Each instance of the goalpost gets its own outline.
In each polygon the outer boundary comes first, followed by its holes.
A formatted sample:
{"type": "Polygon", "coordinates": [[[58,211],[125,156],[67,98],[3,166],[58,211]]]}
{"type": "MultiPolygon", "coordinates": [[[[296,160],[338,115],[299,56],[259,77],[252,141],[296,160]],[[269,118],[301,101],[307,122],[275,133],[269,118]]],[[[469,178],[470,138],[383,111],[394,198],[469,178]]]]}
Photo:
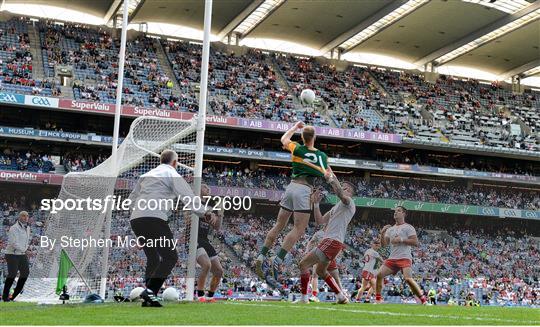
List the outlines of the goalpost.
{"type": "MultiPolygon", "coordinates": [[[[199,107],[199,114],[189,121],[151,117],[139,117],[132,123],[128,135],[118,148],[118,141],[121,104],[129,0],[124,0],[123,18],[114,128],[112,154],[106,161],[94,168],[84,172],[67,174],[64,178],[58,199],[62,200],[91,199],[105,199],[108,195],[126,200],[140,175],[159,165],[159,153],[166,148],[172,148],[179,154],[180,174],[189,182],[193,182],[194,193],[199,195],[201,185],[207,98],[208,70],[212,0],[205,0],[204,30],[199,107]]],[[[56,247],[51,250],[40,247],[31,269],[31,274],[21,300],[58,303],[58,296],[55,291],[61,250],[66,251],[76,269],[70,273],[67,286],[68,294],[76,298],[81,298],[90,293],[98,293],[105,299],[106,290],[112,287],[115,265],[138,265],[139,271],[145,270],[141,263],[141,251],[120,248],[116,243],[114,247],[90,247],[83,249],[75,247],[59,247],[63,235],[75,239],[111,239],[111,226],[119,236],[132,235],[129,223],[129,211],[110,207],[102,212],[90,211],[62,211],[50,214],[46,222],[44,236],[50,239],[56,240],[56,247]]],[[[193,301],[195,276],[198,217],[192,214],[191,217],[179,217],[173,218],[171,229],[178,232],[175,236],[184,240],[179,255],[179,263],[171,275],[182,277],[186,285],[185,299],[193,301]]],[[[120,278],[129,276],[115,276],[120,278]]]]}

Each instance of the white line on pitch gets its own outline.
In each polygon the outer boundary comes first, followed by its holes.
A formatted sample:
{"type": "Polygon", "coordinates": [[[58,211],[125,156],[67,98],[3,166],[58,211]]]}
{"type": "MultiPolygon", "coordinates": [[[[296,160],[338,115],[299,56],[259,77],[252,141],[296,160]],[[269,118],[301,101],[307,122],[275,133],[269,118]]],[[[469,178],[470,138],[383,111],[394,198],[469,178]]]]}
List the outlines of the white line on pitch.
{"type": "MultiPolygon", "coordinates": [[[[402,313],[387,311],[378,311],[366,310],[350,309],[340,308],[324,307],[309,305],[304,305],[301,304],[297,305],[291,305],[287,308],[305,309],[309,309],[333,311],[373,314],[380,315],[400,316],[407,317],[419,317],[443,319],[446,318],[455,319],[485,321],[493,321],[513,323],[523,323],[538,324],[538,321],[520,320],[509,319],[476,317],[447,315],[429,314],[402,313]]],[[[226,304],[251,306],[268,307],[276,308],[275,305],[259,303],[226,302],[226,304]]]]}

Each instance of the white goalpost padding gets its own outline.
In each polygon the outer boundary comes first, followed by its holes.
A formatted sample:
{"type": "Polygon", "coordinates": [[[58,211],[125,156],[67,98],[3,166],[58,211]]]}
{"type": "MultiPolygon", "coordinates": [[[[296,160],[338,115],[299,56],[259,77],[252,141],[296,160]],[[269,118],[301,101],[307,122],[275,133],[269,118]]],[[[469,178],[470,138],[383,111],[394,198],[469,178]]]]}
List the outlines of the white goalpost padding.
{"type": "MultiPolygon", "coordinates": [[[[194,192],[197,196],[200,194],[202,174],[205,129],[206,121],[207,99],[208,75],[210,44],[211,19],[212,13],[212,0],[205,0],[204,24],[203,45],[201,69],[200,93],[199,104],[199,111],[197,131],[196,152],[194,178],[194,192]]],[[[191,239],[189,243],[189,254],[187,270],[187,300],[192,301],[194,297],[194,292],[195,278],[197,241],[199,217],[193,214],[191,218],[191,228],[190,233],[191,239]]]]}

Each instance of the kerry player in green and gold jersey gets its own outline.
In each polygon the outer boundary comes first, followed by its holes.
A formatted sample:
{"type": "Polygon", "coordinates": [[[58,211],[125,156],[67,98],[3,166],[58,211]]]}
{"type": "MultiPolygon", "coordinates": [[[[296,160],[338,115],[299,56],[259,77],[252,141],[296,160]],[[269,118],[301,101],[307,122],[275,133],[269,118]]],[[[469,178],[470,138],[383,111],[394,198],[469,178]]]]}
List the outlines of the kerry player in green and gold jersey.
{"type": "Polygon", "coordinates": [[[327,181],[339,184],[327,163],[328,159],[327,155],[314,147],[315,139],[315,129],[311,126],[304,126],[304,122],[298,122],[282,136],[281,141],[284,149],[289,150],[292,155],[292,181],[287,187],[280,203],[280,209],[274,227],[269,231],[256,262],[256,272],[260,278],[264,280],[263,263],[270,249],[279,235],[287,225],[289,219],[293,214],[294,220],[294,225],[290,232],[286,235],[272,265],[272,272],[274,279],[278,281],[279,268],[285,257],[299,239],[303,236],[308,225],[312,208],[310,198],[312,191],[314,179],[318,177],[325,177],[327,181]],[[291,137],[299,129],[303,129],[301,135],[303,144],[291,141],[291,137]]]}

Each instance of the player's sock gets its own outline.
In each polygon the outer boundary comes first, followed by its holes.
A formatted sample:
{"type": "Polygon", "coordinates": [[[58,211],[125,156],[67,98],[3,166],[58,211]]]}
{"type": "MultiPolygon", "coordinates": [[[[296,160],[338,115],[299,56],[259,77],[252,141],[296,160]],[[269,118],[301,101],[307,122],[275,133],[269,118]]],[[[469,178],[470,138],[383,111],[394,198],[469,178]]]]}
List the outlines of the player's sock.
{"type": "Polygon", "coordinates": [[[333,277],[329,274],[324,279],[327,284],[335,294],[337,294],[341,293],[341,290],[339,286],[333,277]]]}
{"type": "Polygon", "coordinates": [[[212,298],[214,296],[215,292],[211,291],[208,291],[207,297],[210,298],[212,298]]]}
{"type": "Polygon", "coordinates": [[[420,298],[422,304],[426,303],[427,301],[425,294],[424,296],[423,294],[420,298]]]}
{"type": "Polygon", "coordinates": [[[376,293],[375,299],[376,297],[376,301],[381,301],[382,299],[382,297],[380,293],[378,293],[377,295],[376,293]]]}
{"type": "Polygon", "coordinates": [[[267,255],[269,251],[269,247],[268,247],[264,245],[263,245],[260,251],[260,253],[257,259],[261,261],[264,260],[264,259],[267,255]]]}
{"type": "Polygon", "coordinates": [[[301,274],[301,291],[303,295],[307,295],[308,291],[308,287],[310,279],[310,275],[309,270],[308,272],[301,274]]]}
{"type": "Polygon", "coordinates": [[[313,296],[317,297],[318,293],[318,291],[317,290],[313,290],[312,293],[313,296]]]}
{"type": "Polygon", "coordinates": [[[205,292],[203,291],[205,290],[197,290],[197,296],[199,297],[203,297],[205,292]]]}
{"type": "Polygon", "coordinates": [[[277,255],[276,259],[280,258],[280,264],[283,261],[288,252],[288,251],[284,250],[286,249],[281,248],[280,249],[277,255]]]}

